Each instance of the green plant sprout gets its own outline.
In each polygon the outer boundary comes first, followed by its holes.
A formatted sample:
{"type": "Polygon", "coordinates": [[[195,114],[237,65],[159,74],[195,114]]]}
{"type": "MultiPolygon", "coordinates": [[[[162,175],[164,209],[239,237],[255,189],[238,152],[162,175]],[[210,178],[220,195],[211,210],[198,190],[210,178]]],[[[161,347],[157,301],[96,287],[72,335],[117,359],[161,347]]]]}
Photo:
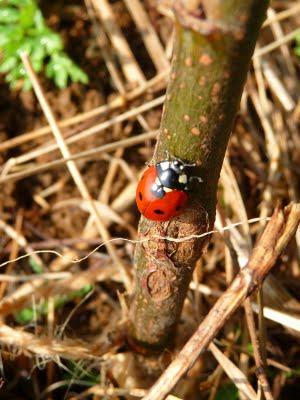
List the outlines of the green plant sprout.
{"type": "Polygon", "coordinates": [[[294,54],[295,52],[296,56],[300,57],[300,32],[296,34],[295,38],[296,44],[294,50],[294,54]]]}
{"type": "Polygon", "coordinates": [[[56,86],[60,88],[66,88],[69,79],[73,82],[80,82],[86,84],[88,81],[88,77],[69,57],[63,50],[63,45],[60,35],[54,32],[46,25],[45,20],[35,0],[0,0],[0,73],[6,74],[5,81],[9,84],[11,88],[22,88],[25,90],[31,89],[31,84],[22,63],[20,56],[21,52],[26,52],[29,56],[34,69],[37,73],[44,70],[47,77],[53,80],[56,86]]]}
{"type": "MultiPolygon", "coordinates": [[[[34,307],[26,307],[19,311],[14,314],[15,321],[21,324],[27,324],[31,322],[36,318],[39,318],[48,313],[48,300],[41,300],[41,302],[34,307]]],[[[88,284],[79,289],[71,292],[65,295],[58,295],[54,297],[54,306],[55,310],[59,310],[66,304],[72,301],[76,298],[83,298],[93,290],[93,285],[88,284]]]]}
{"type": "Polygon", "coordinates": [[[230,383],[222,386],[218,392],[215,398],[215,400],[224,400],[222,399],[231,400],[235,400],[239,399],[238,392],[238,391],[235,385],[230,383]]]}

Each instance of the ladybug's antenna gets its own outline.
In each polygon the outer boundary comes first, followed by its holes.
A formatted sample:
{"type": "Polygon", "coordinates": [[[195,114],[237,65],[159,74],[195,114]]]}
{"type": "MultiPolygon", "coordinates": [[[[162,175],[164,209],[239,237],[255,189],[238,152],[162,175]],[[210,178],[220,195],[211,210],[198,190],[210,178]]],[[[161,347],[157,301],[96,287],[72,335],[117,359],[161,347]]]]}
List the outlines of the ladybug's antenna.
{"type": "Polygon", "coordinates": [[[187,163],[180,158],[175,156],[173,158],[174,160],[179,162],[183,164],[186,167],[195,167],[198,165],[195,163],[187,163]]]}
{"type": "Polygon", "coordinates": [[[170,159],[170,154],[168,150],[167,149],[163,152],[165,152],[165,158],[168,162],[170,159]]]}

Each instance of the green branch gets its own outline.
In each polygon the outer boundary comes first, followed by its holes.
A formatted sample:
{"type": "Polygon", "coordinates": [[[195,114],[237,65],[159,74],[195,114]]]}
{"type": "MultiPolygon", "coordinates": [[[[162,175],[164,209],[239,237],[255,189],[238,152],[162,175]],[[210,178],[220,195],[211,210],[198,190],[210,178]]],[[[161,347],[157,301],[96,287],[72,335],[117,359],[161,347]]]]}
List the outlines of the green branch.
{"type": "Polygon", "coordinates": [[[197,174],[203,179],[203,183],[196,184],[191,196],[189,206],[184,214],[166,223],[156,223],[142,218],[139,227],[139,236],[150,240],[137,246],[136,253],[136,290],[131,306],[131,324],[130,331],[131,339],[135,344],[153,348],[163,347],[171,338],[180,315],[194,267],[207,241],[208,236],[185,241],[178,243],[166,240],[151,239],[155,235],[179,238],[191,235],[200,235],[210,230],[214,226],[217,186],[220,172],[228,141],[240,100],[259,30],[268,4],[267,0],[236,1],[232,0],[204,0],[192,9],[184,5],[192,2],[176,1],[176,40],[169,83],[159,137],[154,157],[155,162],[164,159],[167,152],[188,162],[197,164],[197,174]]]}

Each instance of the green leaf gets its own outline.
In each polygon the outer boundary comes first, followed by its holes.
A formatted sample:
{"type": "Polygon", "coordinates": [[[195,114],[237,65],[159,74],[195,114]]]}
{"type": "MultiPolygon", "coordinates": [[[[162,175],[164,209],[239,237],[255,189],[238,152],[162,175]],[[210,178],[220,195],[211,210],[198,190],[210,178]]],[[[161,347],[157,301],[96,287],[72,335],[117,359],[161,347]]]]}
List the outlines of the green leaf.
{"type": "Polygon", "coordinates": [[[46,49],[49,54],[62,50],[62,43],[61,39],[59,35],[55,33],[53,33],[49,30],[50,31],[45,31],[45,34],[41,37],[40,42],[46,49]]]}
{"type": "Polygon", "coordinates": [[[16,321],[17,322],[21,324],[26,324],[30,322],[34,319],[34,312],[33,308],[29,307],[27,307],[16,313],[15,312],[14,318],[16,321]]]}
{"type": "Polygon", "coordinates": [[[66,69],[62,66],[57,64],[54,68],[55,75],[54,76],[54,81],[57,86],[62,89],[63,87],[64,89],[67,85],[68,77],[68,73],[66,69]]]}
{"type": "Polygon", "coordinates": [[[300,33],[297,33],[295,36],[296,45],[294,49],[294,51],[295,55],[300,57],[300,33]]]}
{"type": "Polygon", "coordinates": [[[285,373],[285,374],[288,379],[296,377],[299,377],[300,373],[300,367],[297,367],[292,370],[285,373]]]}
{"type": "Polygon", "coordinates": [[[88,76],[74,63],[68,55],[63,52],[63,44],[60,35],[48,28],[46,24],[41,11],[38,7],[36,0],[0,0],[0,25],[0,50],[2,59],[0,65],[0,73],[6,73],[5,81],[9,83],[11,88],[19,88],[23,86],[24,90],[32,88],[21,61],[15,57],[22,52],[26,52],[29,56],[35,71],[40,72],[45,66],[45,72],[47,77],[54,80],[55,84],[60,88],[64,88],[67,86],[69,77],[74,82],[88,83],[88,76]],[[46,63],[45,64],[45,60],[50,60],[46,63]]]}
{"type": "Polygon", "coordinates": [[[89,80],[87,75],[78,67],[73,63],[72,64],[69,69],[69,74],[72,81],[76,82],[80,82],[86,84],[87,84],[89,80]]]}
{"type": "Polygon", "coordinates": [[[38,33],[39,32],[44,31],[46,28],[45,21],[41,12],[39,9],[36,9],[36,11],[34,15],[34,25],[38,33]]]}
{"type": "Polygon", "coordinates": [[[29,3],[33,1],[34,0],[0,0],[0,6],[3,5],[7,6],[8,2],[10,6],[14,6],[18,7],[25,6],[29,3]]]}
{"type": "Polygon", "coordinates": [[[5,80],[10,83],[11,82],[17,81],[24,78],[26,76],[26,72],[22,64],[18,64],[17,67],[16,67],[13,69],[6,75],[5,80]]]}
{"type": "Polygon", "coordinates": [[[0,26],[0,48],[4,50],[4,46],[11,42],[12,43],[16,43],[14,42],[22,41],[21,40],[23,36],[23,30],[20,26],[16,25],[17,26],[0,26]]]}
{"type": "Polygon", "coordinates": [[[6,73],[12,69],[18,64],[18,60],[17,57],[11,57],[7,58],[4,58],[2,62],[0,64],[0,73],[6,73]]]}
{"type": "MultiPolygon", "coordinates": [[[[17,322],[21,324],[25,324],[29,323],[33,320],[35,316],[38,318],[42,316],[47,314],[48,310],[48,300],[42,300],[39,304],[35,306],[35,308],[31,307],[27,307],[16,313],[14,317],[17,322]]],[[[93,286],[91,284],[87,284],[80,289],[71,292],[65,295],[55,296],[54,301],[54,307],[57,311],[57,309],[61,309],[64,305],[78,297],[80,298],[84,297],[93,290],[93,286]]]]}
{"type": "Polygon", "coordinates": [[[41,46],[39,46],[39,40],[35,40],[36,45],[33,47],[30,58],[32,62],[33,61],[43,61],[47,54],[45,48],[41,46]]]}
{"type": "Polygon", "coordinates": [[[35,4],[32,2],[31,2],[25,7],[20,8],[20,23],[23,28],[27,28],[33,25],[34,25],[34,18],[36,11],[36,4],[35,4]]]}
{"type": "Polygon", "coordinates": [[[55,73],[54,69],[54,65],[55,65],[51,59],[46,66],[46,67],[45,71],[46,77],[51,79],[53,78],[55,73]]]}
{"type": "Polygon", "coordinates": [[[253,354],[253,347],[252,343],[248,343],[247,346],[247,351],[251,354],[253,354]]]}
{"type": "Polygon", "coordinates": [[[72,299],[76,297],[83,297],[87,295],[87,294],[93,290],[93,285],[91,284],[85,284],[81,289],[71,292],[70,297],[70,299],[72,299]]]}
{"type": "Polygon", "coordinates": [[[8,27],[4,26],[0,26],[0,48],[3,49],[3,46],[10,40],[9,29],[8,27]]]}
{"type": "Polygon", "coordinates": [[[233,384],[225,384],[227,385],[223,385],[218,392],[215,398],[215,400],[238,400],[239,396],[238,395],[238,391],[235,385],[233,384]]]}
{"type": "Polygon", "coordinates": [[[32,66],[35,72],[37,72],[37,73],[41,71],[43,67],[43,61],[38,59],[34,60],[33,59],[31,60],[32,66]]]}
{"type": "Polygon", "coordinates": [[[17,52],[19,55],[23,52],[25,52],[29,55],[31,56],[31,55],[35,50],[38,44],[38,41],[34,38],[27,38],[29,39],[24,39],[18,47],[17,52]]]}
{"type": "Polygon", "coordinates": [[[32,87],[32,86],[31,82],[29,78],[24,78],[23,83],[22,91],[23,89],[23,91],[27,91],[31,89],[32,87]]]}
{"type": "Polygon", "coordinates": [[[29,257],[29,263],[34,273],[38,273],[36,274],[42,273],[43,269],[41,265],[32,257],[29,257]]]}
{"type": "Polygon", "coordinates": [[[4,53],[7,57],[12,56],[16,56],[18,50],[22,43],[22,41],[9,41],[5,46],[3,51],[4,53]]]}
{"type": "MultiPolygon", "coordinates": [[[[81,361],[66,360],[66,364],[65,364],[68,368],[63,371],[63,377],[68,383],[71,379],[72,381],[77,380],[79,380],[78,384],[84,384],[84,386],[92,386],[99,383],[99,372],[97,371],[87,369],[85,364],[81,361]]],[[[107,400],[106,397],[101,399],[103,400],[107,400]]]]}
{"type": "Polygon", "coordinates": [[[8,24],[15,23],[19,21],[20,14],[18,10],[12,7],[6,7],[1,9],[0,10],[0,23],[8,24]]]}

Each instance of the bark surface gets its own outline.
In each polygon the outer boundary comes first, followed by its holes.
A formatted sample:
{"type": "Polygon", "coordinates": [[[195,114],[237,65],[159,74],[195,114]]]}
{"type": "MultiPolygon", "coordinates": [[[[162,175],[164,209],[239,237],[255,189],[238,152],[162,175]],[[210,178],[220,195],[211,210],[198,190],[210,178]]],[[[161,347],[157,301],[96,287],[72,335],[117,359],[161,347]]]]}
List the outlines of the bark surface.
{"type": "Polygon", "coordinates": [[[136,284],[130,312],[130,339],[137,345],[154,349],[164,347],[172,336],[180,315],[194,267],[208,240],[209,236],[176,242],[156,237],[182,238],[192,235],[201,235],[211,230],[214,224],[216,204],[218,179],[235,116],[239,106],[241,96],[260,27],[263,21],[268,4],[267,0],[247,0],[243,1],[225,0],[203,0],[202,2],[176,1],[174,10],[176,18],[176,37],[172,65],[158,141],[153,159],[154,163],[167,158],[166,154],[177,157],[189,163],[196,163],[194,174],[202,178],[203,183],[196,183],[190,195],[189,205],[184,213],[168,222],[157,223],[141,218],[139,226],[139,239],[150,239],[137,245],[135,257],[136,265],[136,284]]]}

